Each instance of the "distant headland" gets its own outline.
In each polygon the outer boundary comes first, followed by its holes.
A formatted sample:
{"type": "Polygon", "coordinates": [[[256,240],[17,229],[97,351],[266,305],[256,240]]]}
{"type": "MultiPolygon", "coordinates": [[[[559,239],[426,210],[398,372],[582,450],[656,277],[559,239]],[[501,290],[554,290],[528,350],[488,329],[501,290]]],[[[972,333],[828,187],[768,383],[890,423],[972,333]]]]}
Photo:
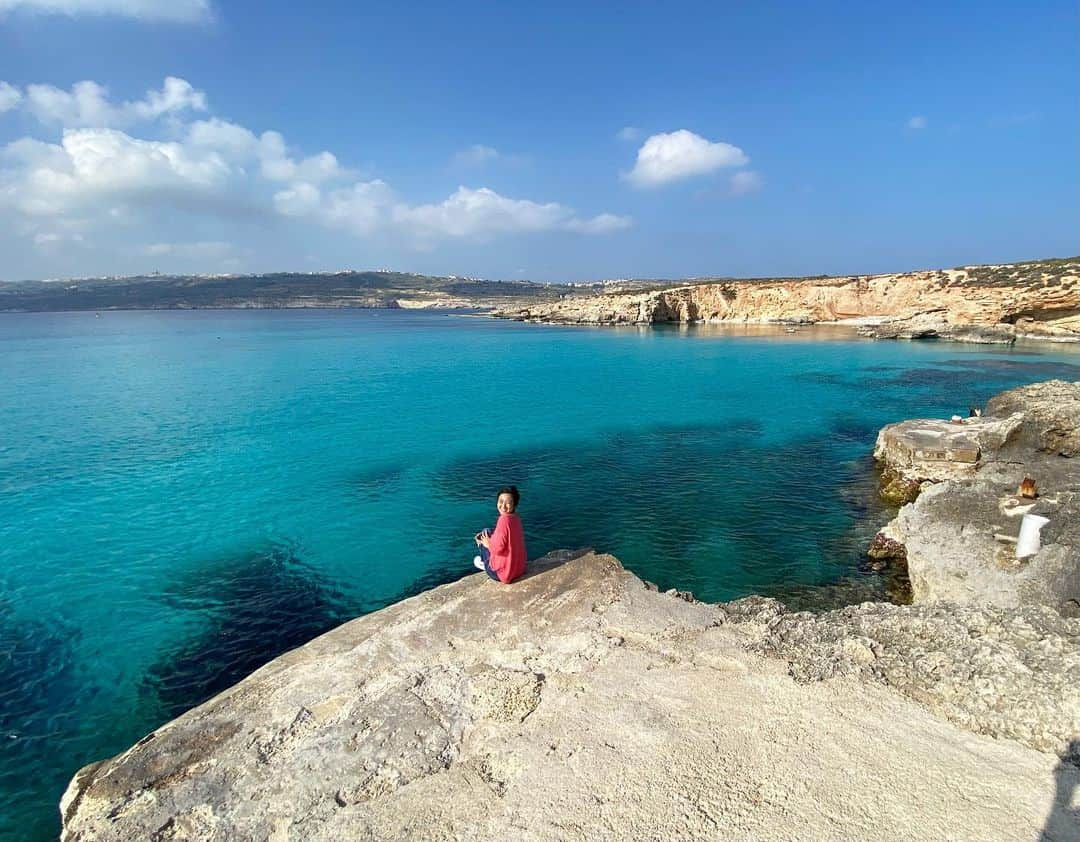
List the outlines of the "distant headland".
{"type": "Polygon", "coordinates": [[[409,308],[476,309],[499,317],[535,322],[602,325],[676,323],[778,324],[791,325],[826,323],[857,325],[864,334],[880,338],[940,338],[964,341],[1006,343],[1021,337],[1080,342],[1080,256],[1001,264],[965,266],[887,274],[769,278],[626,279],[570,284],[486,280],[456,276],[435,276],[386,270],[238,275],[146,275],[0,283],[0,312],[25,312],[182,309],[409,308]]]}
{"type": "Polygon", "coordinates": [[[458,276],[435,276],[386,270],[364,271],[347,270],[323,273],[210,274],[198,275],[153,274],[9,282],[0,282],[0,312],[40,312],[126,310],[339,308],[380,309],[432,308],[493,310],[497,308],[533,306],[572,295],[592,295],[613,289],[621,292],[654,290],[686,281],[607,281],[583,284],[567,284],[488,280],[458,276]]]}
{"type": "Polygon", "coordinates": [[[1080,257],[1005,264],[972,266],[891,274],[833,277],[705,281],[646,291],[616,291],[546,302],[519,309],[503,308],[496,315],[528,321],[579,324],[734,323],[773,323],[793,325],[825,323],[857,325],[862,334],[879,338],[936,338],[988,343],[1009,343],[1020,337],[1069,341],[1080,341],[1080,257]]]}

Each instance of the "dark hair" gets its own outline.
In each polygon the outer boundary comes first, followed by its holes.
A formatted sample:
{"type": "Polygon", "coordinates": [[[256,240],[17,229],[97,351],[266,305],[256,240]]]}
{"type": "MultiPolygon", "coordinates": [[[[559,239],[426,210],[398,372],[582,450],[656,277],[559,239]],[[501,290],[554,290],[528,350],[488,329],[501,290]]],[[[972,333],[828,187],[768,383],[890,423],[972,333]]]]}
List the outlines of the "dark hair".
{"type": "Polygon", "coordinates": [[[497,497],[503,494],[508,494],[513,497],[514,505],[514,510],[516,510],[520,500],[520,494],[516,486],[513,485],[500,488],[497,494],[497,497]]]}

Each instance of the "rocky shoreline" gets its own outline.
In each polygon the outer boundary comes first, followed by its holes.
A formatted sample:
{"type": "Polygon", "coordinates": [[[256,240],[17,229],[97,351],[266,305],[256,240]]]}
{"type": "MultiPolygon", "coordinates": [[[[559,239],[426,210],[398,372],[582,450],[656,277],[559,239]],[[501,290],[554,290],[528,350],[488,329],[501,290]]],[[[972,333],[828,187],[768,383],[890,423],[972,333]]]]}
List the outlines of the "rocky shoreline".
{"type": "Polygon", "coordinates": [[[806,325],[813,324],[845,324],[857,327],[862,335],[883,339],[937,339],[981,343],[1006,344],[1022,339],[1080,342],[1080,259],[1071,259],[893,274],[783,280],[737,280],[694,284],[645,292],[619,293],[576,297],[496,310],[496,317],[547,323],[602,325],[681,323],[806,325]]]}
{"type": "Polygon", "coordinates": [[[882,563],[908,565],[916,604],[865,603],[823,613],[789,612],[776,600],[753,597],[721,605],[700,603],[687,593],[658,593],[608,556],[588,551],[556,553],[531,563],[527,578],[503,588],[476,574],[354,620],[273,661],[222,694],[158,729],[121,755],[80,770],[62,800],[63,840],[430,839],[727,839],[1066,840],[1080,838],[1080,815],[1073,800],[1080,783],[1080,488],[1080,383],[1050,381],[997,395],[980,417],[954,422],[914,421],[884,428],[877,445],[886,490],[900,488],[911,499],[874,545],[882,563]],[[1047,518],[1039,551],[1017,562],[1013,539],[1027,505],[1047,518]],[[1036,479],[1036,498],[1017,496],[1024,477],[1036,479]]]}

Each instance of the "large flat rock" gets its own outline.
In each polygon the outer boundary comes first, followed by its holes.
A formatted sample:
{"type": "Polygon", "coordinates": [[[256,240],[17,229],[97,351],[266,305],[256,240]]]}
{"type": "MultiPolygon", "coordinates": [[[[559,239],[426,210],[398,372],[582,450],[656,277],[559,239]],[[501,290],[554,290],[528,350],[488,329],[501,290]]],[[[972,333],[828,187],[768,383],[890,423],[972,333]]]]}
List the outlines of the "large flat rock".
{"type": "Polygon", "coordinates": [[[477,574],[355,620],[272,662],[228,691],[162,727],[123,754],[80,771],[63,800],[64,840],[473,840],[784,839],[817,840],[1022,840],[1079,838],[1080,825],[1067,800],[1080,781],[1080,769],[1017,742],[971,733],[854,670],[808,684],[794,680],[790,661],[750,652],[760,638],[721,607],[689,602],[649,590],[610,556],[591,554],[534,562],[529,577],[506,587],[477,574]]]}
{"type": "Polygon", "coordinates": [[[874,456],[883,467],[883,490],[898,483],[909,489],[912,500],[925,484],[972,477],[987,458],[992,458],[1018,432],[1024,421],[1024,413],[1017,412],[1004,417],[987,416],[963,418],[959,420],[931,419],[908,420],[888,425],[880,430],[874,447],[874,456]]]}
{"type": "Polygon", "coordinates": [[[1021,464],[997,463],[986,467],[972,480],[940,484],[924,491],[915,503],[902,508],[888,531],[905,546],[914,602],[990,603],[1004,607],[1047,606],[1070,616],[1080,616],[1080,472],[1073,460],[1031,457],[1021,464]],[[1042,530],[1039,552],[1021,559],[1016,558],[1016,542],[1025,512],[1049,518],[1042,530]],[[1015,495],[1019,484],[1027,475],[1037,479],[1041,496],[1036,500],[1026,500],[1015,495]]]}
{"type": "Polygon", "coordinates": [[[894,555],[905,555],[914,602],[989,603],[1004,607],[1048,606],[1068,616],[1080,616],[1080,460],[1071,456],[1080,453],[1080,383],[1056,380],[1032,384],[999,394],[990,400],[982,417],[963,419],[960,423],[926,420],[907,421],[885,427],[879,434],[874,456],[883,464],[883,494],[915,497],[881,533],[894,555]],[[1038,552],[1018,559],[1016,550],[1022,518],[1027,513],[1047,518],[1038,552]],[[1017,495],[1023,480],[1034,479],[1037,497],[1030,499],[1017,495]]]}

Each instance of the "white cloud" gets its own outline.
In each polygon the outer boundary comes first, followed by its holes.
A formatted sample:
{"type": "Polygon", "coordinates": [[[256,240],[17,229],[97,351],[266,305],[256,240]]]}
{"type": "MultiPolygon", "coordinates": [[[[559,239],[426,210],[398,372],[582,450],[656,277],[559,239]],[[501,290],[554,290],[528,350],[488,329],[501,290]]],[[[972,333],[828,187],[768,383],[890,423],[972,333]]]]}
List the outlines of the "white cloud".
{"type": "Polygon", "coordinates": [[[918,130],[926,128],[928,124],[927,118],[921,115],[917,115],[912,117],[907,121],[906,126],[909,129],[918,130]]]}
{"type": "Polygon", "coordinates": [[[683,129],[674,132],[656,134],[649,137],[639,149],[634,168],[622,177],[639,187],[654,187],[690,177],[708,174],[725,167],[743,166],[750,160],[740,148],[724,142],[711,142],[702,137],[687,130],[683,129]]]}
{"type": "MultiPolygon", "coordinates": [[[[597,233],[613,229],[612,220],[619,219],[609,214],[586,220],[577,218],[571,209],[556,203],[537,203],[530,200],[505,197],[488,188],[472,189],[462,186],[441,203],[415,206],[396,205],[393,212],[393,220],[420,238],[431,237],[462,237],[485,238],[501,233],[515,233],[563,230],[597,233]]],[[[629,223],[628,218],[622,227],[629,223]]]]}
{"type": "MultiPolygon", "coordinates": [[[[256,214],[347,231],[359,237],[386,237],[422,248],[447,239],[485,240],[501,234],[561,231],[595,236],[630,226],[630,218],[607,213],[582,218],[566,205],[504,196],[489,188],[461,187],[440,202],[417,204],[401,199],[383,180],[359,180],[329,150],[305,157],[290,148],[282,134],[271,130],[257,134],[246,127],[213,116],[184,123],[185,112],[206,110],[206,96],[182,79],[171,77],[139,101],[113,105],[103,87],[92,81],[79,82],[68,92],[47,85],[29,85],[26,106],[47,125],[60,123],[63,127],[57,142],[25,137],[0,147],[0,217],[8,216],[25,238],[39,237],[38,246],[49,246],[55,231],[123,230],[151,245],[124,249],[131,254],[207,259],[220,257],[218,241],[173,242],[175,211],[210,213],[223,220],[256,214]],[[144,139],[116,126],[120,123],[149,123],[151,131],[164,132],[154,121],[167,114],[176,117],[164,127],[168,139],[144,139]],[[170,227],[164,236],[152,230],[159,211],[169,211],[170,227]]],[[[497,151],[473,153],[488,160],[497,151]]]]}
{"type": "Polygon", "coordinates": [[[628,141],[635,141],[641,136],[641,130],[636,127],[630,126],[626,126],[619,130],[616,136],[619,140],[628,141]]]}
{"type": "Polygon", "coordinates": [[[195,89],[185,79],[170,76],[165,78],[161,91],[148,90],[145,100],[128,105],[140,119],[150,120],[162,115],[190,109],[198,111],[205,111],[207,106],[205,93],[195,89]]]}
{"type": "MultiPolygon", "coordinates": [[[[344,228],[362,236],[370,235],[383,228],[395,202],[393,193],[389,186],[380,179],[367,182],[357,182],[349,187],[332,191],[324,201],[317,192],[305,191],[303,197],[309,208],[308,213],[313,214],[318,221],[327,226],[344,228]]],[[[310,187],[310,185],[299,185],[299,187],[310,187]]],[[[275,199],[280,199],[280,193],[275,199]]]]}
{"type": "Polygon", "coordinates": [[[191,23],[209,20],[211,16],[211,6],[209,0],[0,0],[0,16],[9,11],[22,11],[41,14],[61,14],[73,17],[84,15],[104,15],[128,17],[146,21],[158,21],[191,23]]]}
{"type": "Polygon", "coordinates": [[[143,100],[115,105],[109,102],[107,90],[94,81],[82,81],[74,84],[70,92],[49,85],[33,84],[27,86],[25,106],[41,123],[61,125],[66,128],[97,127],[123,127],[142,121],[150,121],[167,114],[176,114],[187,110],[206,111],[206,94],[193,88],[186,80],[170,76],[165,79],[161,90],[149,90],[143,100]]]}
{"type": "Polygon", "coordinates": [[[0,160],[10,160],[22,166],[15,169],[0,169],[0,208],[7,204],[29,216],[52,216],[99,208],[101,203],[116,200],[161,202],[186,197],[193,199],[211,197],[221,192],[232,174],[226,162],[217,153],[193,150],[178,143],[140,140],[114,129],[79,129],[65,131],[59,146],[25,138],[0,149],[0,160]]]}
{"type": "Polygon", "coordinates": [[[273,199],[275,207],[279,213],[285,216],[300,217],[317,215],[323,212],[323,199],[319,188],[311,184],[302,182],[275,193],[273,199]]]}
{"type": "Polygon", "coordinates": [[[763,185],[763,181],[758,173],[750,170],[736,172],[732,177],[730,190],[732,195],[743,195],[758,191],[763,185]]]}
{"type": "Polygon", "coordinates": [[[215,150],[231,161],[238,164],[258,162],[262,176],[272,181],[287,182],[321,182],[332,179],[349,177],[352,173],[342,168],[333,153],[325,151],[298,161],[288,155],[284,138],[279,132],[269,131],[257,136],[247,128],[216,118],[194,122],[188,129],[187,139],[190,144],[203,149],[215,150]]]}
{"type": "Polygon", "coordinates": [[[530,200],[505,197],[488,188],[473,189],[462,186],[442,202],[414,205],[401,201],[383,181],[358,182],[349,188],[333,191],[324,196],[311,184],[296,185],[275,195],[275,206],[280,213],[296,217],[310,217],[327,226],[347,229],[365,236],[379,231],[402,236],[416,243],[429,243],[435,240],[468,238],[484,240],[500,234],[552,231],[570,231],[587,234],[606,233],[630,226],[631,219],[604,213],[588,219],[579,218],[571,209],[557,203],[537,203],[530,200]]]}
{"type": "Polygon", "coordinates": [[[454,156],[454,163],[460,166],[480,166],[486,163],[496,160],[500,158],[500,153],[495,148],[480,144],[474,144],[466,148],[457,152],[454,156]]]}
{"type": "Polygon", "coordinates": [[[627,216],[620,216],[608,213],[602,213],[594,217],[584,220],[572,219],[566,225],[566,229],[586,234],[603,234],[625,229],[632,225],[632,219],[627,216]]]}
{"type": "Polygon", "coordinates": [[[4,81],[0,81],[0,114],[1,114],[16,107],[22,101],[22,94],[17,88],[4,81]]]}

